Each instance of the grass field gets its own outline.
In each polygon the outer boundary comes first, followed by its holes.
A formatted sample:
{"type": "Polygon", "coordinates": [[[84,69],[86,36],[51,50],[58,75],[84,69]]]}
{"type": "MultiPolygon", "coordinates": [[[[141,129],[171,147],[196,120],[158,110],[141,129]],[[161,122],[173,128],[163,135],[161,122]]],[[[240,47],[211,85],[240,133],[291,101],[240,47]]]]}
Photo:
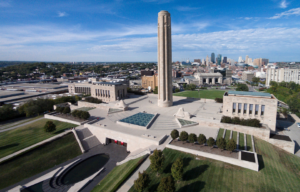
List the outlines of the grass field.
{"type": "Polygon", "coordinates": [[[229,141],[230,137],[231,130],[226,130],[225,136],[225,140],[228,141],[229,141]]]}
{"type": "Polygon", "coordinates": [[[247,150],[249,151],[253,151],[252,144],[252,140],[250,135],[246,135],[247,145],[247,150]]]}
{"type": "MultiPolygon", "coordinates": [[[[218,134],[217,139],[221,138],[223,135],[224,131],[225,130],[220,128],[218,134]]],[[[208,138],[207,137],[207,139],[208,139],[208,138]]]]}
{"type": "Polygon", "coordinates": [[[235,131],[233,131],[232,136],[232,137],[237,143],[237,132],[235,131]]]}
{"type": "Polygon", "coordinates": [[[78,126],[73,124],[62,122],[57,121],[53,121],[56,126],[56,131],[52,133],[49,133],[45,132],[43,128],[45,124],[45,123],[50,120],[44,119],[42,119],[31,124],[20,127],[15,129],[0,133],[0,158],[4,157],[15,152],[27,147],[44,140],[49,138],[59,133],[60,133],[67,128],[78,126]]]}
{"type": "Polygon", "coordinates": [[[48,169],[56,165],[60,164],[81,154],[81,151],[75,138],[73,134],[68,134],[68,135],[44,145],[33,149],[12,159],[7,161],[0,164],[0,168],[1,172],[0,177],[0,189],[7,187],[24,179],[35,175],[48,169]]]}
{"type": "MultiPolygon", "coordinates": [[[[239,192],[274,191],[298,191],[300,187],[300,158],[296,156],[279,149],[264,141],[257,139],[255,142],[259,157],[260,171],[258,172],[238,167],[218,161],[213,160],[206,158],[201,158],[201,160],[196,160],[195,156],[193,155],[166,148],[163,152],[165,157],[165,162],[160,176],[156,176],[156,173],[149,168],[146,170],[150,177],[149,185],[147,191],[151,192],[156,190],[162,177],[170,175],[172,163],[179,157],[183,158],[184,164],[184,170],[183,181],[176,183],[176,191],[179,192],[216,191],[239,192]]],[[[134,188],[132,187],[129,192],[135,192],[134,188]]]]}
{"type": "Polygon", "coordinates": [[[122,181],[128,177],[136,168],[139,164],[138,165],[139,161],[144,157],[140,157],[140,158],[135,159],[127,162],[114,168],[92,191],[93,192],[101,192],[103,191],[108,192],[112,192],[116,191],[113,189],[117,187],[120,187],[116,185],[120,185],[122,181]]]}
{"type": "Polygon", "coordinates": [[[239,135],[239,148],[240,150],[244,150],[244,145],[245,147],[244,142],[244,135],[245,134],[241,133],[239,135]]]}
{"type": "MultiPolygon", "coordinates": [[[[17,120],[13,122],[2,124],[0,124],[1,128],[1,129],[5,129],[20,125],[24,123],[28,123],[27,122],[35,120],[44,116],[45,115],[41,115],[34,117],[30,118],[26,118],[21,120],[17,120]]],[[[10,121],[12,121],[11,119],[10,121]]]]}
{"type": "Polygon", "coordinates": [[[195,98],[199,98],[199,93],[200,95],[200,98],[212,99],[219,98],[223,98],[223,96],[225,92],[226,91],[216,90],[200,90],[200,93],[197,91],[187,91],[175,93],[172,95],[177,96],[188,97],[195,98]]]}

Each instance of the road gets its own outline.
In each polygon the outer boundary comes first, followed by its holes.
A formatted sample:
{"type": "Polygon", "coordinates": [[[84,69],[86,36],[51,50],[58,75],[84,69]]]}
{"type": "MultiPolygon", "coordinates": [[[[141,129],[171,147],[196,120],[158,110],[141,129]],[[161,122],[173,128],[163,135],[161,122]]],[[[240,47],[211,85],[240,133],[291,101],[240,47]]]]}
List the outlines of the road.
{"type": "Polygon", "coordinates": [[[19,125],[8,128],[4,128],[6,127],[0,129],[0,133],[3,132],[15,129],[22,126],[27,125],[40,120],[45,118],[43,117],[37,119],[30,121],[29,121],[25,123],[19,124],[19,125]]]}

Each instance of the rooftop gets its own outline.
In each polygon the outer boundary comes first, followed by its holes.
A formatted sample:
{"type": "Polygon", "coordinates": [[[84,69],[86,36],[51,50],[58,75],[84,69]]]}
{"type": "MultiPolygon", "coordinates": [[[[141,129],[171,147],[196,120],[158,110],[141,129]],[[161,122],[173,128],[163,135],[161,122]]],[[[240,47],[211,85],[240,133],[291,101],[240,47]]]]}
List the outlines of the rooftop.
{"type": "Polygon", "coordinates": [[[239,91],[228,91],[228,95],[234,95],[247,96],[262,97],[266,97],[270,98],[272,97],[270,93],[255,92],[239,91]]]}
{"type": "Polygon", "coordinates": [[[111,82],[94,82],[92,83],[97,84],[110,85],[122,85],[122,83],[119,83],[115,82],[117,83],[111,82]]]}

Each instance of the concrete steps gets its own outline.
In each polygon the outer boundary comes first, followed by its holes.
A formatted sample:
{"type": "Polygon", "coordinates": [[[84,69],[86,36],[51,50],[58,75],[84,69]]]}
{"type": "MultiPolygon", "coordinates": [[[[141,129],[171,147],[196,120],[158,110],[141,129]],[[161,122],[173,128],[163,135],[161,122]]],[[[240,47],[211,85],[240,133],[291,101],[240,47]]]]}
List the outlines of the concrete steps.
{"type": "Polygon", "coordinates": [[[97,137],[93,135],[93,136],[87,138],[83,140],[81,140],[82,145],[85,150],[88,150],[94,147],[96,147],[96,146],[101,144],[97,137]]]}

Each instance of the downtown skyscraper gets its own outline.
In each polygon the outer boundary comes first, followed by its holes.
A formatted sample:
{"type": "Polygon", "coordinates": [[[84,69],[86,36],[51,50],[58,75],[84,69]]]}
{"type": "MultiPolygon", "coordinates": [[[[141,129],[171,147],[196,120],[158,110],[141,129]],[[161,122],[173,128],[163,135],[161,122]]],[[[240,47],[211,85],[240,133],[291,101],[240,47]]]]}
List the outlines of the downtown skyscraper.
{"type": "Polygon", "coordinates": [[[214,63],[215,63],[215,53],[211,53],[211,62],[214,63]]]}

